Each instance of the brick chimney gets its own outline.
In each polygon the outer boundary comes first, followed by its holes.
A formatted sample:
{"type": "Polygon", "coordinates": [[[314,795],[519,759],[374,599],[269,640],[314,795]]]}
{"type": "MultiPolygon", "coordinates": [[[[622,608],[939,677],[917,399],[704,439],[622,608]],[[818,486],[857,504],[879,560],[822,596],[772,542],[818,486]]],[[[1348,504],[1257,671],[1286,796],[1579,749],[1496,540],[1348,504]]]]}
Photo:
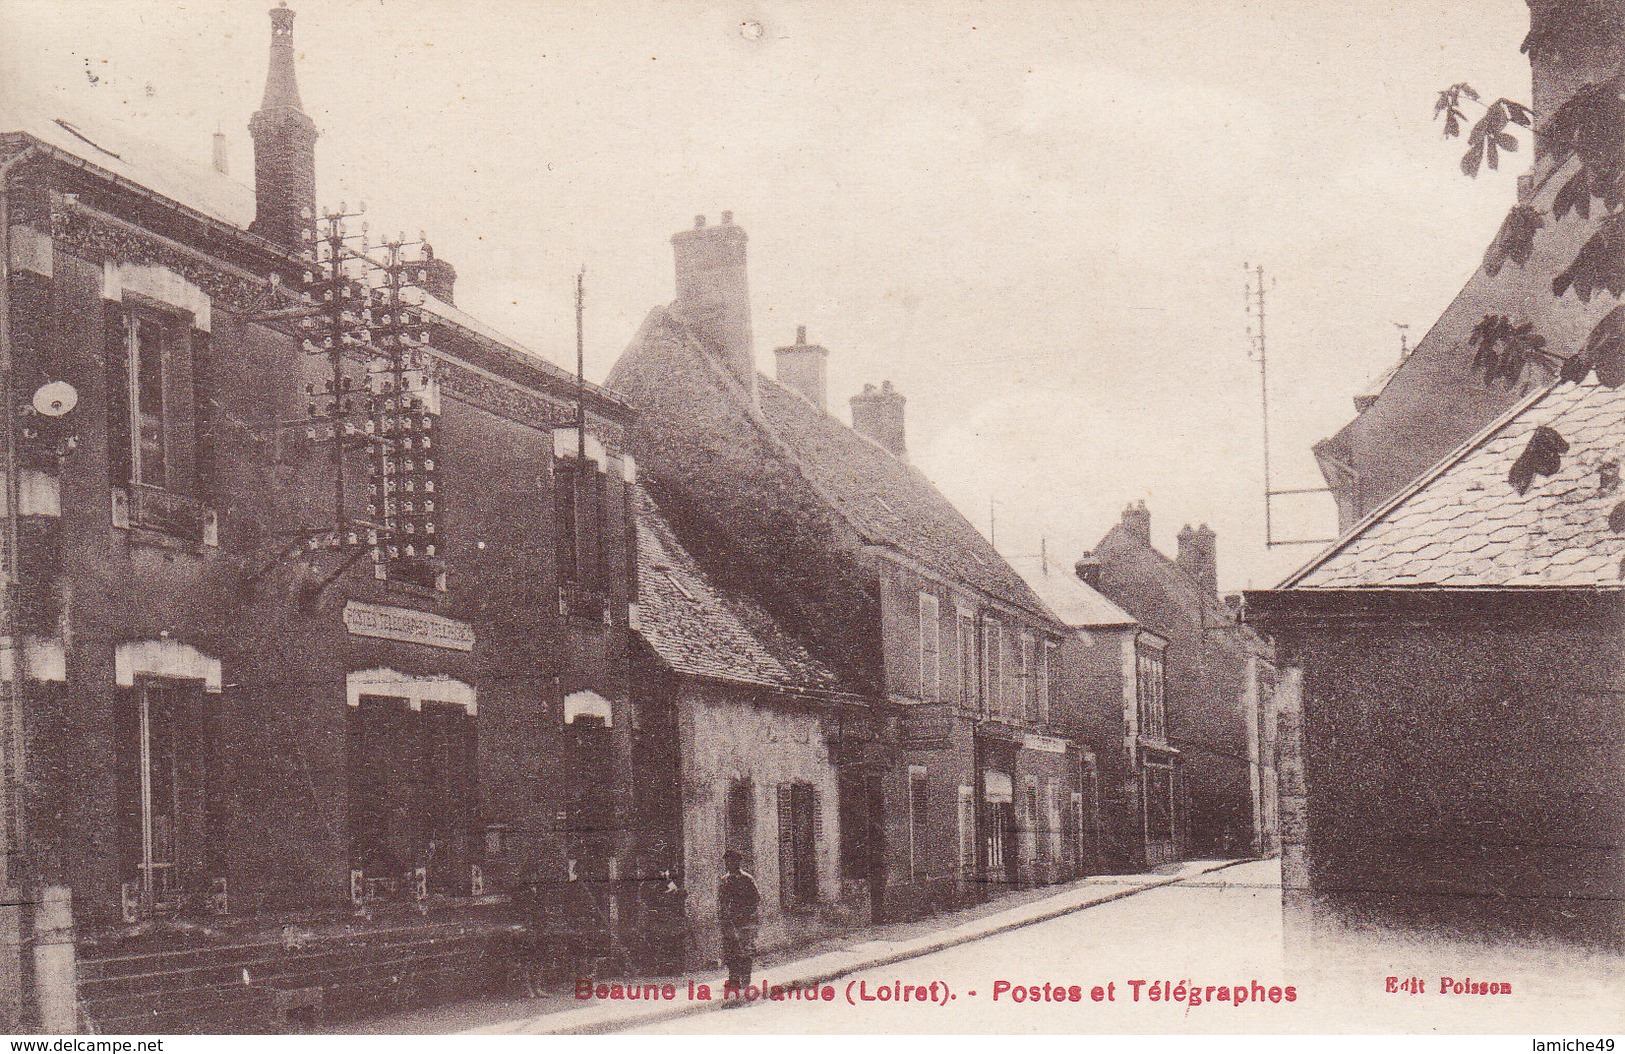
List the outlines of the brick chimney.
{"type": "Polygon", "coordinates": [[[723,212],[720,225],[708,227],[704,215],[695,217],[694,228],[672,235],[675,260],[677,309],[692,324],[711,340],[723,361],[755,399],[756,373],[746,262],[746,232],[734,224],[732,212],[723,212]]]}
{"type": "Polygon", "coordinates": [[[1086,552],[1075,564],[1075,572],[1078,578],[1091,588],[1099,589],[1102,562],[1090,552],[1086,552]]]}
{"type": "Polygon", "coordinates": [[[906,400],[887,379],[878,390],[871,384],[866,384],[862,393],[851,397],[852,426],[855,431],[876,442],[901,459],[906,457],[905,426],[904,411],[906,400]]]}
{"type": "Polygon", "coordinates": [[[1203,586],[1207,594],[1217,596],[1216,558],[1216,534],[1204,523],[1194,530],[1187,523],[1178,535],[1177,564],[1196,581],[1203,586]]]}
{"type": "Polygon", "coordinates": [[[454,289],[457,276],[456,268],[448,262],[435,256],[432,247],[425,246],[425,257],[424,276],[420,283],[424,291],[447,305],[454,305],[454,289]]]}
{"type": "Polygon", "coordinates": [[[827,349],[818,345],[811,345],[806,342],[806,326],[797,326],[795,345],[776,348],[776,378],[779,383],[798,393],[822,411],[827,409],[827,349]]]}
{"type": "Polygon", "coordinates": [[[1150,545],[1150,520],[1148,508],[1142,499],[1136,504],[1132,503],[1126,506],[1121,515],[1121,523],[1125,530],[1145,544],[1150,545]]]}
{"type": "Polygon", "coordinates": [[[303,112],[296,77],[292,30],[295,13],[283,3],[271,10],[272,32],[267,80],[261,106],[248,124],[254,145],[256,213],[249,230],[294,250],[301,246],[301,231],[311,226],[316,204],[314,146],[318,133],[312,119],[303,112]]]}

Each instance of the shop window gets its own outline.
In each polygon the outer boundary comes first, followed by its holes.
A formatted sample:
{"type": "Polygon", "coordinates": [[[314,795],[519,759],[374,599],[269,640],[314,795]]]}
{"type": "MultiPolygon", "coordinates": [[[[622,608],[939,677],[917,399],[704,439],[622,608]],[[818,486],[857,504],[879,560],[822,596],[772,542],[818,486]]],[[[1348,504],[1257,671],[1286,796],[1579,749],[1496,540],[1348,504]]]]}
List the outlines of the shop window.
{"type": "Polygon", "coordinates": [[[816,849],[822,827],[817,791],[810,783],[781,783],[778,788],[778,807],[781,902],[787,908],[815,906],[818,899],[818,867],[816,849]]]}
{"type": "Polygon", "coordinates": [[[348,748],[352,869],[359,872],[366,898],[384,898],[437,893],[468,895],[471,872],[474,805],[475,720],[461,704],[364,693],[349,712],[348,748]]]}

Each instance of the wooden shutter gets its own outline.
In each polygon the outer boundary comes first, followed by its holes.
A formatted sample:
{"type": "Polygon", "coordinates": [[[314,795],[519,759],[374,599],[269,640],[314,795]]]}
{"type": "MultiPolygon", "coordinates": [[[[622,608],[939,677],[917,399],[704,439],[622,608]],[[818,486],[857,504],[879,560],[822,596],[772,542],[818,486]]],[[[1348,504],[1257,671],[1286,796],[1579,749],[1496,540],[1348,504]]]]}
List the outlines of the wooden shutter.
{"type": "Polygon", "coordinates": [[[780,896],[781,906],[788,910],[795,904],[796,872],[795,845],[794,840],[793,785],[789,783],[780,783],[777,788],[778,798],[778,848],[780,875],[780,896]]]}
{"type": "Polygon", "coordinates": [[[920,593],[918,597],[918,626],[919,700],[926,702],[934,702],[940,698],[940,611],[938,597],[928,593],[920,593]]]}
{"type": "Polygon", "coordinates": [[[131,483],[133,468],[131,453],[131,413],[129,389],[129,345],[131,320],[118,302],[108,301],[104,303],[104,339],[107,451],[110,482],[112,486],[127,487],[131,483]]]}
{"type": "Polygon", "coordinates": [[[820,862],[825,848],[824,824],[821,795],[817,786],[810,786],[808,790],[811,800],[813,835],[813,844],[810,856],[813,862],[812,874],[807,883],[813,894],[812,898],[815,903],[819,898],[819,879],[822,870],[820,862]]]}

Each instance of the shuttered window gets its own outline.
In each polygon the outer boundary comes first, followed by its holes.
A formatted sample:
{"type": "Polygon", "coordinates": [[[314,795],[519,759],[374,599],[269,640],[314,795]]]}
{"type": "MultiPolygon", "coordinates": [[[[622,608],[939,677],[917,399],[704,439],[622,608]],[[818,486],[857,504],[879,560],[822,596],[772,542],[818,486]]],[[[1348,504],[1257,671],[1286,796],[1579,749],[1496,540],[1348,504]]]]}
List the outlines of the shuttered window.
{"type": "Polygon", "coordinates": [[[941,640],[938,597],[928,593],[920,593],[918,599],[918,637],[919,699],[925,702],[937,702],[940,698],[941,665],[940,660],[941,640]]]}
{"type": "Polygon", "coordinates": [[[787,909],[814,906],[818,900],[818,879],[817,850],[822,838],[822,822],[817,791],[810,783],[781,783],[778,787],[778,833],[781,905],[787,909]]]}

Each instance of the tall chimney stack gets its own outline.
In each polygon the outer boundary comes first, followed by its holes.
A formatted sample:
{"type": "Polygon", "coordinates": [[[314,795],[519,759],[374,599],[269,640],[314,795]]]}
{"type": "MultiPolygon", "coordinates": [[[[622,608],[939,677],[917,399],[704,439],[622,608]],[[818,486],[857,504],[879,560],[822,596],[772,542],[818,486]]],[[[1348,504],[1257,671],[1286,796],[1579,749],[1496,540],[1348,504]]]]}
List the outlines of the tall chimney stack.
{"type": "Polygon", "coordinates": [[[694,228],[672,235],[675,260],[677,310],[711,341],[717,354],[755,400],[756,372],[746,262],[746,232],[734,224],[732,212],[723,212],[720,225],[707,227],[705,216],[696,216],[694,228]]]}
{"type": "Polygon", "coordinates": [[[1216,556],[1216,534],[1204,523],[1194,530],[1187,523],[1178,535],[1177,564],[1204,588],[1207,594],[1217,597],[1216,556]]]}
{"type": "Polygon", "coordinates": [[[271,10],[272,32],[267,79],[261,107],[252,117],[248,126],[254,143],[256,213],[249,230],[291,249],[300,248],[302,231],[311,226],[316,206],[314,146],[318,133],[312,119],[303,112],[297,83],[292,30],[295,13],[283,3],[271,10]]]}
{"type": "Polygon", "coordinates": [[[899,458],[906,458],[904,415],[906,399],[892,387],[891,381],[886,380],[878,391],[873,384],[866,384],[862,393],[850,397],[853,430],[878,443],[899,458]]]}
{"type": "Polygon", "coordinates": [[[776,348],[776,378],[780,384],[798,393],[822,411],[827,410],[827,349],[819,345],[806,343],[806,326],[797,326],[795,345],[776,348]]]}
{"type": "Polygon", "coordinates": [[[1121,515],[1121,523],[1125,530],[1138,539],[1141,543],[1149,545],[1150,539],[1150,518],[1148,509],[1145,502],[1141,500],[1136,504],[1131,503],[1125,507],[1121,515]]]}

